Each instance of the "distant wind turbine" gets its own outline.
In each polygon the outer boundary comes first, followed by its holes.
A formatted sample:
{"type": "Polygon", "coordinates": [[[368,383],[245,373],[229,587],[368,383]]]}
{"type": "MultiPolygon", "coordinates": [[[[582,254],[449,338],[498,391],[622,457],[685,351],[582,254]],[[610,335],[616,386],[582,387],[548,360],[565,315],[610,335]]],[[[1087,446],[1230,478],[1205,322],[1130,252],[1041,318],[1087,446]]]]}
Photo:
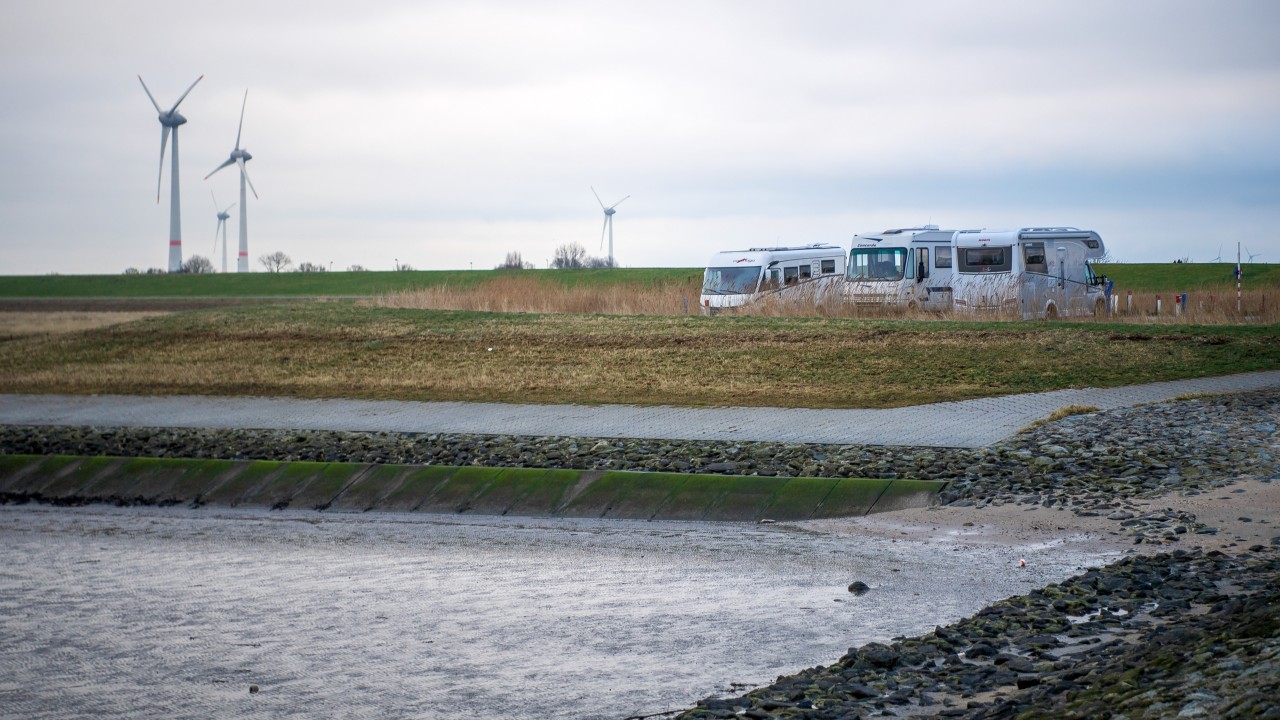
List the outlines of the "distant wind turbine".
{"type": "Polygon", "coordinates": [[[609,241],[608,260],[610,268],[615,266],[613,247],[613,215],[616,213],[615,208],[631,196],[626,196],[608,207],[604,206],[593,186],[591,188],[604,213],[604,223],[602,229],[602,236],[601,245],[603,248],[603,240],[607,231],[609,241]]]}
{"type": "Polygon", "coordinates": [[[216,196],[211,189],[211,196],[214,202],[217,220],[217,225],[215,231],[214,253],[216,253],[220,233],[223,251],[222,258],[221,272],[226,274],[227,270],[226,222],[230,216],[228,211],[237,204],[234,203],[223,210],[218,210],[218,205],[216,201],[216,196]]]}
{"type": "Polygon", "coordinates": [[[171,205],[169,255],[169,272],[181,272],[182,266],[179,173],[179,156],[178,127],[187,122],[186,118],[177,112],[177,108],[203,76],[198,77],[179,98],[168,111],[162,110],[139,75],[139,80],[157,112],[162,128],[162,136],[157,187],[157,202],[159,204],[165,152],[171,130],[173,137],[173,144],[171,174],[171,205]]]}
{"type": "Polygon", "coordinates": [[[1211,261],[1209,262],[1216,263],[1220,263],[1221,261],[1221,252],[1222,246],[1220,245],[1217,257],[1216,257],[1211,261]]]}
{"type": "Polygon", "coordinates": [[[247,101],[247,89],[242,104],[242,108],[235,146],[228,159],[205,177],[206,180],[220,170],[233,164],[237,165],[240,171],[239,220],[239,245],[237,265],[237,272],[249,272],[248,259],[247,207],[246,196],[246,183],[256,199],[258,196],[248,176],[245,163],[253,157],[240,147],[241,134],[243,126],[244,112],[247,101]]]}
{"type": "Polygon", "coordinates": [[[1248,257],[1248,263],[1252,263],[1254,258],[1262,254],[1260,253],[1253,253],[1248,250],[1247,246],[1244,246],[1245,253],[1248,257]]]}

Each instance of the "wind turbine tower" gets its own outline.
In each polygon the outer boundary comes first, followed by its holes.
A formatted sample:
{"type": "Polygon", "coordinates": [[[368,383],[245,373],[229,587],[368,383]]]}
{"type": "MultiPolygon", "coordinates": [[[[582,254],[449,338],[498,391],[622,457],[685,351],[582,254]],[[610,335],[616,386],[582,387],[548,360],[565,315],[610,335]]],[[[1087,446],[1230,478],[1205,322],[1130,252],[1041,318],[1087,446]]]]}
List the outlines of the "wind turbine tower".
{"type": "Polygon", "coordinates": [[[612,220],[615,213],[615,208],[625,200],[629,198],[629,194],[609,207],[604,206],[593,186],[591,188],[604,213],[604,223],[602,229],[602,246],[606,230],[608,235],[608,259],[610,268],[615,266],[613,247],[613,224],[612,220]]]}
{"type": "Polygon", "coordinates": [[[239,216],[239,246],[237,264],[237,272],[248,272],[248,249],[246,183],[257,200],[258,196],[248,176],[245,163],[253,157],[240,147],[241,133],[243,126],[244,111],[247,100],[247,89],[242,104],[242,108],[235,146],[228,159],[205,177],[206,180],[220,170],[233,164],[237,165],[240,171],[239,216]]]}
{"type": "Polygon", "coordinates": [[[177,108],[203,76],[198,77],[179,98],[168,111],[162,110],[139,75],[139,80],[157,112],[162,128],[162,137],[157,186],[157,204],[160,200],[160,189],[163,172],[164,158],[169,136],[172,130],[173,142],[171,173],[171,207],[169,253],[169,272],[181,272],[182,266],[179,174],[179,154],[178,131],[179,126],[187,122],[186,118],[177,112],[177,108]]]}
{"type": "Polygon", "coordinates": [[[220,233],[223,251],[222,256],[221,272],[226,274],[227,270],[226,222],[230,217],[229,212],[230,208],[235,206],[235,202],[223,210],[219,210],[216,198],[211,189],[211,196],[215,205],[216,216],[218,221],[215,231],[215,235],[214,252],[216,253],[220,233]]]}

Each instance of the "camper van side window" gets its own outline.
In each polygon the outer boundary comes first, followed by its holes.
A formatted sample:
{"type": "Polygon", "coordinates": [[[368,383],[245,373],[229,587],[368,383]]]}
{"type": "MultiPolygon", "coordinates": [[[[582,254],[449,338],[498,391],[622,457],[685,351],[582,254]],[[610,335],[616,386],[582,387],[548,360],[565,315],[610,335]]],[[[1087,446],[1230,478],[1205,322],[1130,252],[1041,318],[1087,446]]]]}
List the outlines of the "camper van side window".
{"type": "Polygon", "coordinates": [[[1042,243],[1028,243],[1024,247],[1025,268],[1027,272],[1046,274],[1048,273],[1044,244],[1042,243]]]}
{"type": "Polygon", "coordinates": [[[835,274],[835,260],[828,259],[821,261],[821,274],[835,274]]]}
{"type": "Polygon", "coordinates": [[[783,272],[784,284],[792,284],[797,282],[798,278],[798,267],[793,266],[791,267],[784,267],[783,272]]]}
{"type": "Polygon", "coordinates": [[[1006,272],[1011,269],[1009,247],[990,247],[966,248],[962,255],[961,272],[975,273],[992,272],[1006,272]]]}
{"type": "Polygon", "coordinates": [[[952,255],[950,247],[935,247],[935,268],[952,268],[952,255]]]}
{"type": "Polygon", "coordinates": [[[809,279],[812,274],[812,266],[809,264],[804,264],[799,267],[799,275],[801,279],[809,279]]]}

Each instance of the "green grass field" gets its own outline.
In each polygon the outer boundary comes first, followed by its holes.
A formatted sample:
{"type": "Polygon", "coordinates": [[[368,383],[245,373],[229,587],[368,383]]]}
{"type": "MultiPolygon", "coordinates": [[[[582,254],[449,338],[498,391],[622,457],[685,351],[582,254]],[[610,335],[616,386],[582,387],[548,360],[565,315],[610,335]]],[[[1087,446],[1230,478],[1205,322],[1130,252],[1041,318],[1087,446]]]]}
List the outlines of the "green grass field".
{"type": "MultiPolygon", "coordinates": [[[[1234,263],[1162,263],[1158,264],[1110,264],[1097,266],[1096,271],[1111,278],[1119,291],[1180,293],[1207,290],[1235,290],[1234,263]]],[[[1253,290],[1280,288],[1280,264],[1267,264],[1256,263],[1242,265],[1244,288],[1253,290]]]]}
{"type": "Polygon", "coordinates": [[[690,280],[701,276],[701,269],[667,268],[619,268],[615,269],[362,272],[278,273],[234,273],[220,274],[0,276],[0,298],[145,298],[164,297],[183,298],[206,297],[365,297],[444,286],[464,288],[509,276],[533,277],[551,284],[566,287],[586,285],[628,284],[641,285],[690,280]]]}
{"type": "MultiPolygon", "coordinates": [[[[466,288],[504,277],[532,277],[554,286],[567,287],[623,285],[654,285],[698,282],[702,268],[619,268],[613,269],[546,270],[406,271],[402,272],[242,273],[186,275],[76,275],[0,276],[0,298],[181,298],[374,296],[445,286],[466,288]]],[[[1121,291],[1177,293],[1211,288],[1234,289],[1233,263],[1160,264],[1099,264],[1098,271],[1111,277],[1121,291]]],[[[1280,264],[1244,264],[1246,289],[1280,288],[1280,264]]]]}

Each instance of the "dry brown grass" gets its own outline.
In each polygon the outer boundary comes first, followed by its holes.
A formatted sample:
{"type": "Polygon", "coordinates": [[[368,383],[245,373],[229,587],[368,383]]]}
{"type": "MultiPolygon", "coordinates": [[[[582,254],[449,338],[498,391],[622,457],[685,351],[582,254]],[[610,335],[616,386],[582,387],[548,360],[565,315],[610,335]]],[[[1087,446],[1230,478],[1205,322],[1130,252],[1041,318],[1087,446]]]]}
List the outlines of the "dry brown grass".
{"type": "Polygon", "coordinates": [[[697,313],[700,282],[621,283],[617,284],[587,283],[569,286],[544,280],[537,277],[512,274],[470,286],[443,285],[390,294],[367,302],[372,306],[440,310],[556,314],[655,315],[679,315],[697,313]]]}
{"type": "Polygon", "coordinates": [[[1270,289],[1245,291],[1241,293],[1239,311],[1235,290],[1189,292],[1185,313],[1176,304],[1177,292],[1120,294],[1118,302],[1118,314],[1111,317],[1111,321],[1135,323],[1180,323],[1200,325],[1212,325],[1246,323],[1275,324],[1280,322],[1280,291],[1270,289]],[[1157,297],[1160,301],[1157,313],[1157,297]]]}
{"type": "Polygon", "coordinates": [[[1102,387],[1270,368],[1280,363],[1278,329],[1258,326],[1121,328],[1086,324],[965,323],[746,317],[725,318],[450,312],[368,307],[336,302],[251,307],[184,313],[62,335],[0,341],[0,392],[246,395],[522,402],[833,407],[886,407],[1084,386],[1102,387]]]}
{"type": "Polygon", "coordinates": [[[124,323],[165,314],[161,312],[97,312],[85,311],[63,312],[0,312],[0,338],[13,338],[46,335],[56,335],[124,323]]]}
{"type": "MultiPolygon", "coordinates": [[[[697,281],[611,284],[591,283],[569,286],[530,276],[509,275],[467,286],[443,285],[380,296],[365,303],[375,307],[515,313],[628,315],[635,316],[679,316],[699,313],[700,286],[697,281]]],[[[1201,325],[1252,323],[1271,324],[1280,323],[1280,290],[1254,290],[1243,293],[1241,313],[1236,311],[1235,294],[1204,292],[1191,294],[1185,313],[1175,307],[1176,293],[1137,293],[1120,297],[1118,313],[1109,316],[1069,318],[1071,322],[1084,323],[1098,322],[1143,324],[1156,323],[1179,323],[1201,325]],[[1156,296],[1161,298],[1161,312],[1156,313],[1156,296]]],[[[934,312],[896,307],[861,307],[842,300],[834,293],[823,295],[802,292],[764,296],[746,306],[725,312],[730,315],[787,318],[811,318],[888,319],[939,321],[968,320],[1020,322],[1018,314],[967,316],[953,311],[934,312]]]]}

